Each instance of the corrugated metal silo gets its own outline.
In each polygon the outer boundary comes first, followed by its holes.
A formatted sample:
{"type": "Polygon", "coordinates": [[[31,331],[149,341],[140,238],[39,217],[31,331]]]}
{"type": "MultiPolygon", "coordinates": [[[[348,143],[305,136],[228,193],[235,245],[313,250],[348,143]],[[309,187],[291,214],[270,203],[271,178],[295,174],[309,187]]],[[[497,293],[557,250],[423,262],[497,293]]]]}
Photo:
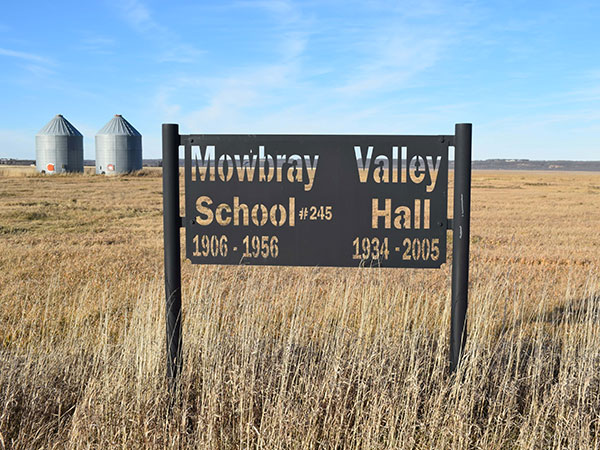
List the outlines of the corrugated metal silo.
{"type": "Polygon", "coordinates": [[[36,138],[36,168],[38,172],[53,174],[65,172],[83,172],[83,136],[69,121],[59,114],[52,119],[48,124],[37,133],[36,138]]]}
{"type": "Polygon", "coordinates": [[[120,115],[115,115],[115,117],[110,121],[99,131],[95,137],[96,151],[96,174],[109,174],[125,173],[142,169],[142,136],[131,124],[120,115]]]}

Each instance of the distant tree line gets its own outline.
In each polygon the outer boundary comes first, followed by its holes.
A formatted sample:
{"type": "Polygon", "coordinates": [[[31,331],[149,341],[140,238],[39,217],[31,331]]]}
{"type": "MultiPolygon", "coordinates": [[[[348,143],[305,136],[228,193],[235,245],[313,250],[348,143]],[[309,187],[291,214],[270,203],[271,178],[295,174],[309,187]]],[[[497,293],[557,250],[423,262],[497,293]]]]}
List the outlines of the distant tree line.
{"type": "MultiPolygon", "coordinates": [[[[600,171],[600,161],[577,161],[555,160],[539,160],[517,159],[489,159],[487,160],[473,161],[472,166],[473,170],[539,170],[562,171],[600,171]]],[[[452,170],[453,167],[453,161],[450,161],[449,165],[452,170]]]]}
{"type": "Polygon", "coordinates": [[[16,159],[10,158],[0,158],[0,165],[30,165],[35,164],[35,160],[16,159]]]}

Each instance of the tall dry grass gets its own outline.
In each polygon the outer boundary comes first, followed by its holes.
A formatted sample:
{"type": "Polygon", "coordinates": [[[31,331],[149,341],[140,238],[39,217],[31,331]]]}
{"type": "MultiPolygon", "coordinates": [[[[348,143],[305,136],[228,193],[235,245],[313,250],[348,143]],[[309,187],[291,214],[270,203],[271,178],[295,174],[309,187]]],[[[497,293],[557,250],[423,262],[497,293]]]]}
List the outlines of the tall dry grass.
{"type": "Polygon", "coordinates": [[[448,377],[449,265],[434,271],[375,269],[225,267],[183,265],[184,333],[184,368],[172,408],[165,380],[165,337],[162,262],[160,179],[151,177],[74,177],[0,178],[0,448],[600,448],[600,277],[598,271],[600,175],[476,173],[474,179],[469,337],[462,366],[456,377],[448,377]]]}

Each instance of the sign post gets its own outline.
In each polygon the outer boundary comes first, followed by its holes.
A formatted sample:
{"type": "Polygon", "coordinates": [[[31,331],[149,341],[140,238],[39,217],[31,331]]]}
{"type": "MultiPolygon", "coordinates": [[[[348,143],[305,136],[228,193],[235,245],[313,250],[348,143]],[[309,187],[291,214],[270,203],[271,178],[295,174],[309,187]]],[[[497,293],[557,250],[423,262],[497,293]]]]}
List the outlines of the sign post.
{"type": "Polygon", "coordinates": [[[166,303],[167,372],[168,379],[172,390],[176,387],[175,381],[181,368],[181,271],[180,248],[180,229],[182,222],[180,217],[179,196],[179,147],[180,143],[179,128],[177,124],[162,124],[163,180],[163,214],[164,236],[164,260],[166,303]]]}
{"type": "Polygon", "coordinates": [[[454,231],[450,368],[455,371],[464,345],[468,282],[471,142],[471,124],[457,124],[453,136],[346,135],[179,135],[178,125],[166,124],[163,128],[163,166],[168,375],[174,381],[181,366],[181,283],[179,245],[179,227],[185,227],[186,257],[194,264],[234,264],[352,267],[439,268],[446,260],[447,229],[454,231]],[[448,149],[456,145],[454,219],[452,225],[447,216],[448,182],[448,149]],[[185,217],[179,217],[179,145],[185,148],[185,217]]]}
{"type": "Polygon", "coordinates": [[[453,225],[452,285],[450,349],[450,372],[455,372],[458,366],[461,354],[464,348],[466,340],[466,315],[468,303],[469,248],[470,234],[471,154],[472,124],[455,124],[455,151],[454,184],[453,225]]]}

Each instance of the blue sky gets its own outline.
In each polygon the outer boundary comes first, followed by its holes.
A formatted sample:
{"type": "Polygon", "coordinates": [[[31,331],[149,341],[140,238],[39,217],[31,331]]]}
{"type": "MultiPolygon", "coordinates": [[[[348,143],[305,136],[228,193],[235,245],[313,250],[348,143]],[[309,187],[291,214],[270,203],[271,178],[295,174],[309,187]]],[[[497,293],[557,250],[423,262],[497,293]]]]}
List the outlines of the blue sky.
{"type": "Polygon", "coordinates": [[[505,158],[600,160],[600,1],[484,1],[454,2],[439,0],[405,1],[211,1],[102,0],[89,2],[57,1],[3,2],[0,24],[0,157],[35,158],[34,136],[55,114],[62,113],[85,135],[85,158],[94,159],[94,135],[115,114],[122,114],[144,135],[144,158],[160,157],[160,123],[180,123],[182,133],[453,134],[455,122],[473,122],[474,159],[505,158]]]}

